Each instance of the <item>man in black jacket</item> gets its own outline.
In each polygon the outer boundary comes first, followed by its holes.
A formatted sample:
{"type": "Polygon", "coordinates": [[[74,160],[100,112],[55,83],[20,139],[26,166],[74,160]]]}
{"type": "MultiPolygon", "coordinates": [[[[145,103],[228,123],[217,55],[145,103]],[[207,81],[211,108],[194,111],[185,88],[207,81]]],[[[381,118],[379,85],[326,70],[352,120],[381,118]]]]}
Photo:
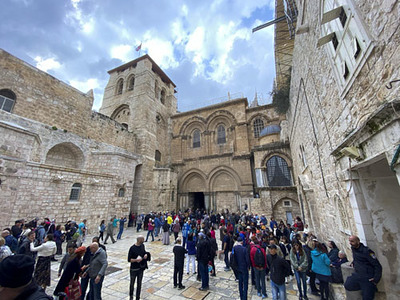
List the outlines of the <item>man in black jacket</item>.
{"type": "Polygon", "coordinates": [[[139,235],[135,244],[130,247],[128,255],[128,260],[131,264],[130,269],[130,291],[129,289],[130,300],[133,300],[133,292],[136,279],[137,279],[136,298],[137,300],[140,299],[141,288],[144,270],[148,268],[147,263],[150,259],[150,253],[145,250],[144,240],[144,236],[139,235]]]}
{"type": "Polygon", "coordinates": [[[205,291],[209,289],[209,281],[208,264],[210,257],[211,246],[204,233],[200,232],[198,236],[199,237],[199,241],[197,245],[197,252],[196,256],[198,263],[200,275],[201,276],[202,286],[198,289],[201,291],[205,291]]]}
{"type": "Polygon", "coordinates": [[[268,246],[269,250],[269,254],[267,255],[267,259],[268,265],[270,269],[270,279],[273,299],[286,299],[286,292],[285,279],[286,275],[290,272],[290,267],[286,260],[281,257],[277,254],[277,246],[273,244],[268,246]]]}
{"type": "Polygon", "coordinates": [[[375,254],[372,250],[362,244],[357,236],[350,236],[349,241],[352,249],[353,257],[353,264],[355,271],[352,275],[348,277],[344,285],[346,290],[352,291],[361,290],[363,300],[370,300],[374,299],[374,296],[377,289],[376,286],[380,280],[382,276],[382,267],[375,254]]]}
{"type": "Polygon", "coordinates": [[[54,299],[47,295],[42,288],[37,285],[32,279],[32,275],[34,271],[35,260],[31,256],[20,254],[7,257],[4,260],[0,262],[0,299],[29,300],[41,300],[54,299]]]}
{"type": "Polygon", "coordinates": [[[182,285],[183,272],[185,255],[188,251],[182,246],[181,245],[181,240],[182,239],[178,238],[175,243],[176,244],[173,249],[174,257],[174,273],[173,277],[174,283],[174,288],[178,287],[179,289],[183,289],[186,287],[182,285]]]}

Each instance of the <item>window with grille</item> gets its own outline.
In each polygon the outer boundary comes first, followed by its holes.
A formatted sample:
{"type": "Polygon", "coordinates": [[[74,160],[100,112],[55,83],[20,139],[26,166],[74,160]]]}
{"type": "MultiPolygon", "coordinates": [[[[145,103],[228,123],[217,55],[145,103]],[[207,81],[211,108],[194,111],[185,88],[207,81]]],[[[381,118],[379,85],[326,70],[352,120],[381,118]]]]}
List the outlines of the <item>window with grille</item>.
{"type": "Polygon", "coordinates": [[[9,112],[11,112],[14,106],[16,98],[15,94],[10,90],[4,89],[2,90],[0,90],[0,109],[9,112]]]}
{"type": "Polygon", "coordinates": [[[120,188],[118,191],[118,197],[124,197],[125,195],[125,189],[124,188],[120,188]]]}
{"type": "Polygon", "coordinates": [[[270,187],[275,186],[291,186],[292,184],[290,170],[285,160],[279,156],[274,155],[267,162],[267,176],[268,184],[270,187]]]}
{"type": "Polygon", "coordinates": [[[261,131],[264,127],[264,123],[262,119],[257,118],[254,122],[253,124],[254,130],[254,137],[257,138],[260,136],[261,131]]]}
{"type": "Polygon", "coordinates": [[[225,127],[223,125],[219,125],[217,129],[217,143],[220,144],[225,144],[226,142],[226,134],[225,127]]]}
{"type": "Polygon", "coordinates": [[[200,130],[195,130],[193,133],[193,148],[199,148],[200,146],[200,130]]]}
{"type": "Polygon", "coordinates": [[[291,201],[289,200],[284,200],[283,202],[283,206],[286,207],[291,207],[292,205],[291,206],[291,201]]]}
{"type": "Polygon", "coordinates": [[[78,201],[79,199],[80,194],[82,186],[80,183],[74,183],[71,189],[70,198],[69,196],[69,201],[78,201]]]}

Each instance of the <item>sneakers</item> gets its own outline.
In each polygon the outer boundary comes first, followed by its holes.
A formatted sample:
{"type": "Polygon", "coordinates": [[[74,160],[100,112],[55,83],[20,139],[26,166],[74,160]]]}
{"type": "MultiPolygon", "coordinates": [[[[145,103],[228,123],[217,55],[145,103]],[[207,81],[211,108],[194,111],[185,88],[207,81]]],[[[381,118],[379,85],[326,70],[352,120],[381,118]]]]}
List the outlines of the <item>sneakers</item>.
{"type": "Polygon", "coordinates": [[[261,297],[261,293],[259,292],[257,292],[257,296],[261,297]]]}
{"type": "Polygon", "coordinates": [[[210,288],[209,287],[205,287],[205,288],[200,287],[199,290],[202,291],[206,291],[210,288]]]}
{"type": "Polygon", "coordinates": [[[262,299],[268,298],[268,297],[267,293],[266,295],[262,295],[262,299]]]}

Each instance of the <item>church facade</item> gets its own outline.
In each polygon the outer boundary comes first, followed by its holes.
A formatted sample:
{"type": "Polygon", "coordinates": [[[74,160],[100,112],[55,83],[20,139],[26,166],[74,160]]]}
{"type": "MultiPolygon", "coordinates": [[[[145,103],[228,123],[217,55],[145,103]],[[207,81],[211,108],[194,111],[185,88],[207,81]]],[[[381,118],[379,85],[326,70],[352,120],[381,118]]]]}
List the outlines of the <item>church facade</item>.
{"type": "Polygon", "coordinates": [[[85,94],[1,50],[0,55],[0,98],[1,102],[0,119],[1,141],[0,152],[1,201],[0,223],[3,227],[11,225],[14,220],[21,218],[48,217],[59,222],[87,219],[90,227],[109,217],[150,211],[181,210],[194,207],[215,211],[225,210],[264,213],[289,222],[302,213],[296,195],[289,144],[283,129],[286,121],[269,105],[259,106],[256,101],[249,106],[247,99],[235,99],[199,109],[180,113],[176,111],[175,85],[147,54],[109,71],[109,81],[105,89],[103,102],[99,112],[92,111],[93,99],[92,91],[85,94]]]}

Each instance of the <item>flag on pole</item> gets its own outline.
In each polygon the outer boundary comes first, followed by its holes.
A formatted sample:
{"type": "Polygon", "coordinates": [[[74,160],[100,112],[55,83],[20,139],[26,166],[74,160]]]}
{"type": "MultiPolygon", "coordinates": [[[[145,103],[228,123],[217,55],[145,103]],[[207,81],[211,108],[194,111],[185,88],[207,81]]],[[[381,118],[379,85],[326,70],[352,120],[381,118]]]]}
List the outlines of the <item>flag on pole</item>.
{"type": "Polygon", "coordinates": [[[136,51],[140,51],[141,50],[142,42],[140,45],[136,47],[136,51]]]}

